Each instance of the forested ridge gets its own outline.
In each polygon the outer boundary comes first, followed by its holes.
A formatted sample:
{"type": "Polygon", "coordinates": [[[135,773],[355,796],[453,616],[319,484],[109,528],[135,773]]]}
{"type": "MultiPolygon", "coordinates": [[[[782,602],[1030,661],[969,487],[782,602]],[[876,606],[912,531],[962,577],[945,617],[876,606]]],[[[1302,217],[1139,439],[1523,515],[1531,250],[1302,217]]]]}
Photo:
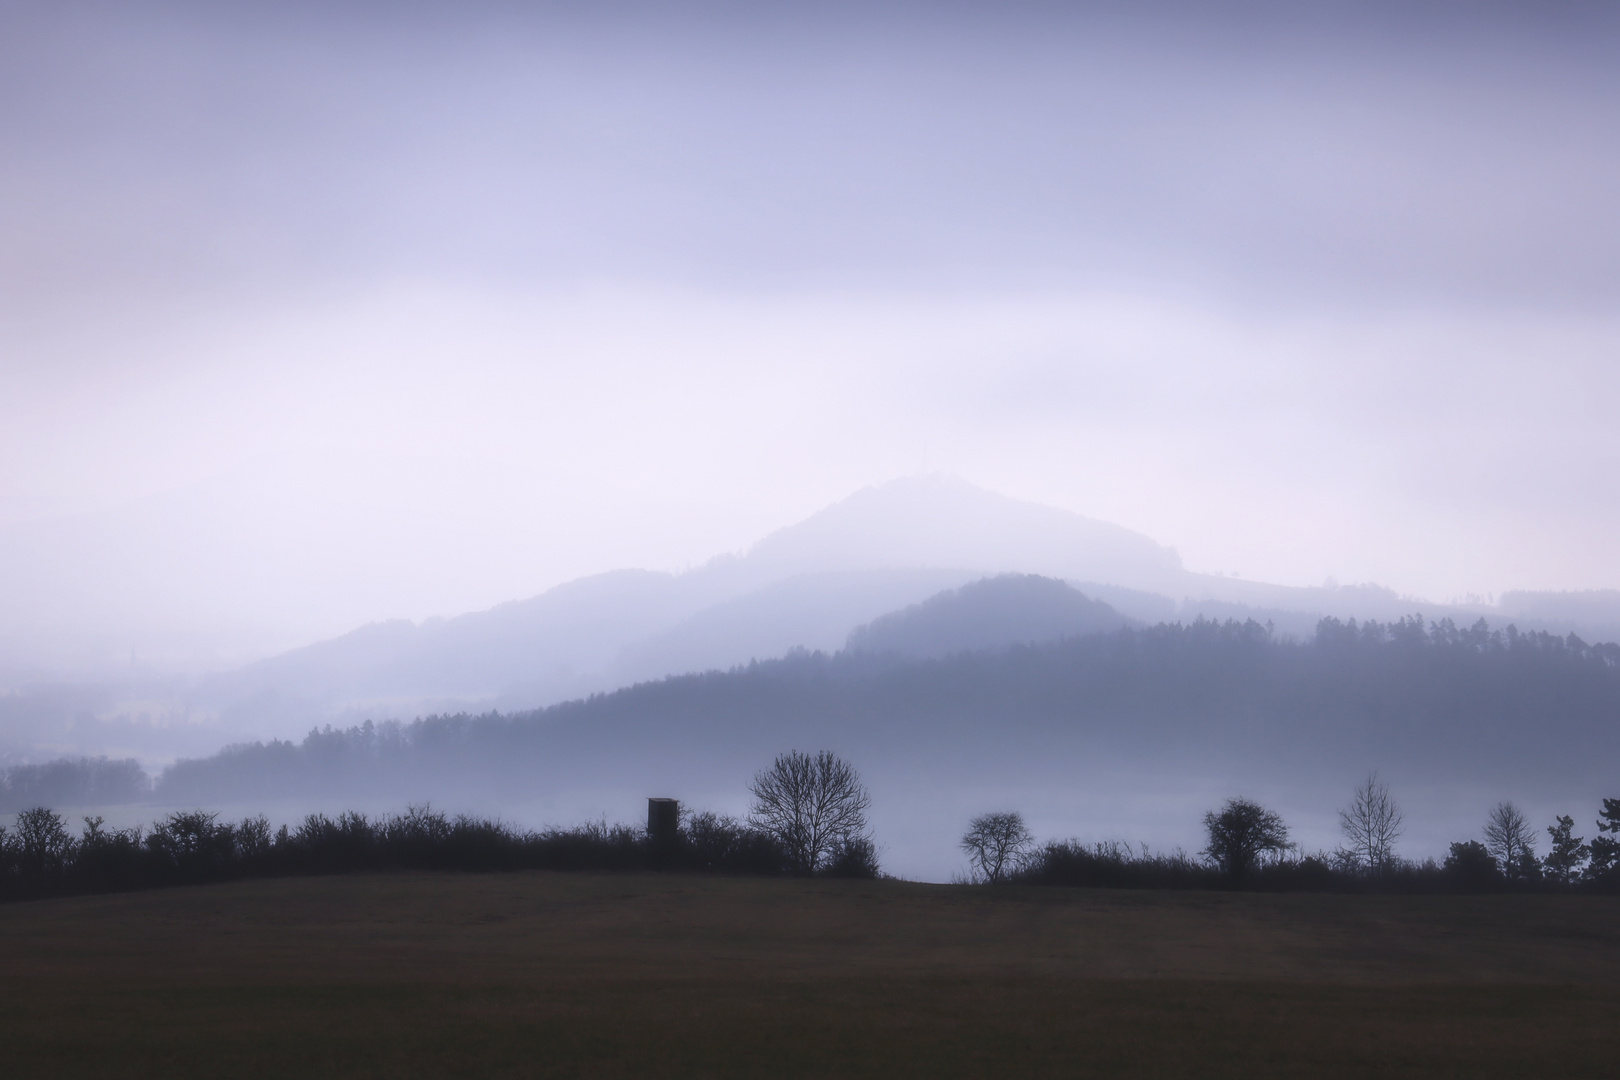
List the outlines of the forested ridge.
{"type": "Polygon", "coordinates": [[[1426,621],[1415,616],[1388,623],[1323,620],[1309,642],[1286,641],[1255,622],[1168,624],[926,661],[863,653],[800,653],[731,670],[675,677],[526,713],[440,716],[312,731],[302,742],[275,741],[230,747],[211,757],[177,762],[144,791],[123,764],[87,762],[13,768],[5,777],[6,805],[86,804],[116,773],[123,798],[178,803],[308,794],[432,794],[433,785],[471,778],[493,791],[651,755],[696,761],[751,760],[805,740],[873,755],[904,753],[924,759],[983,753],[1005,761],[1064,752],[1106,752],[1160,758],[1258,755],[1295,768],[1337,753],[1377,748],[1382,758],[1419,762],[1438,776],[1558,775],[1571,770],[1608,771],[1620,748],[1620,644],[1588,644],[1574,637],[1426,621]]]}

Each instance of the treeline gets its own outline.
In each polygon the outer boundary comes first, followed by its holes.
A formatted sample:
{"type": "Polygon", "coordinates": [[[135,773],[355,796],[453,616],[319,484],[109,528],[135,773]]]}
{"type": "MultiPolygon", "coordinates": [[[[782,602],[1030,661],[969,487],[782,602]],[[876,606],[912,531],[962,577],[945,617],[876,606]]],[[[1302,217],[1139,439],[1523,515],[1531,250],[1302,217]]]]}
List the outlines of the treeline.
{"type": "Polygon", "coordinates": [[[1237,888],[1264,891],[1474,892],[1515,890],[1620,892],[1620,798],[1604,798],[1591,842],[1575,834],[1575,819],[1562,814],[1545,830],[1550,842],[1545,856],[1537,855],[1538,839],[1526,816],[1508,800],[1500,803],[1488,814],[1482,838],[1453,842],[1443,863],[1429,858],[1420,863],[1398,857],[1395,847],[1406,826],[1404,816],[1385,783],[1372,773],[1338,815],[1345,842],[1336,850],[1305,854],[1290,839],[1282,816],[1246,798],[1233,798],[1203,817],[1208,843],[1195,858],[1181,851],[1157,855],[1115,840],[1087,845],[1076,840],[1049,842],[1039,847],[1019,812],[1001,811],[974,817],[960,843],[978,882],[1128,888],[1194,889],[1237,888]]]}
{"type": "Polygon", "coordinates": [[[611,771],[630,754],[709,765],[730,752],[747,759],[786,743],[814,737],[867,754],[924,747],[933,754],[993,755],[1006,762],[1047,752],[1033,747],[1080,735],[1094,749],[1158,756],[1172,746],[1196,758],[1229,753],[1290,768],[1314,767],[1326,756],[1350,753],[1432,767],[1436,775],[1475,779],[1487,771],[1545,782],[1562,780],[1620,754],[1620,644],[1590,645],[1576,638],[1425,621],[1417,615],[1390,623],[1323,620],[1310,642],[1283,641],[1259,623],[1198,621],[1078,637],[1055,643],[921,661],[858,653],[801,653],[724,672],[675,677],[528,713],[440,716],[313,731],[300,742],[274,741],[231,747],[212,757],[175,763],[157,782],[155,796],[170,804],[274,796],[421,793],[459,777],[476,777],[480,791],[526,790],[553,763],[611,771]]]}
{"type": "Polygon", "coordinates": [[[1425,894],[1508,892],[1620,892],[1620,875],[1611,870],[1565,877],[1540,872],[1529,874],[1504,872],[1503,865],[1478,841],[1455,842],[1444,861],[1429,859],[1419,862],[1401,860],[1373,875],[1330,853],[1290,854],[1264,861],[1240,879],[1216,863],[1179,851],[1158,854],[1118,841],[1090,843],[1068,840],[1047,842],[1007,878],[1019,884],[1080,887],[1144,889],[1425,894]]]}
{"type": "Polygon", "coordinates": [[[586,776],[606,782],[641,763],[656,762],[695,777],[718,777],[781,746],[813,739],[877,761],[988,762],[1009,777],[1075,753],[1129,756],[1168,768],[1177,754],[1184,769],[1227,759],[1306,776],[1337,757],[1397,762],[1436,781],[1505,781],[1546,790],[1607,780],[1609,763],[1620,758],[1620,646],[1546,634],[1427,622],[1416,616],[1389,623],[1323,620],[1309,642],[1285,642],[1259,623],[1196,621],[1078,637],[1051,644],[922,660],[858,653],[802,653],[733,670],[675,677],[526,713],[441,716],[314,730],[301,740],[256,742],[173,764],[150,784],[134,762],[85,759],[15,767],[0,775],[0,808],[120,804],[202,805],[302,798],[503,799],[586,776]]]}
{"type": "MultiPolygon", "coordinates": [[[[76,837],[60,814],[43,806],[22,811],[11,829],[0,827],[0,898],[31,897],[269,876],[387,870],[649,870],[768,875],[877,877],[877,849],[865,819],[872,797],[852,766],[832,751],[783,753],[752,778],[749,816],[744,822],[710,813],[683,815],[673,799],[650,799],[646,830],[602,822],[568,829],[522,830],[496,820],[463,815],[452,818],[424,806],[374,819],[358,813],[306,816],[298,826],[274,829],[263,815],[232,824],[202,810],[172,813],[148,829],[107,829],[101,817],[89,816],[76,837]]],[[[1444,862],[1404,860],[1396,852],[1406,821],[1387,784],[1373,772],[1338,813],[1344,842],[1335,852],[1302,853],[1279,814],[1240,796],[1203,815],[1208,844],[1194,857],[1180,850],[1160,855],[1119,842],[1054,841],[1038,846],[1019,812],[1001,811],[974,817],[960,841],[978,882],[1123,888],[1381,892],[1620,891],[1620,798],[1604,798],[1591,842],[1575,834],[1574,818],[1562,814],[1547,829],[1548,851],[1538,856],[1536,831],[1512,802],[1500,802],[1489,814],[1479,839],[1453,842],[1444,862]]]]}
{"type": "Polygon", "coordinates": [[[39,805],[102,806],[138,803],[150,797],[153,787],[151,780],[135,759],[112,760],[105,757],[83,757],[38,764],[18,765],[0,770],[0,812],[14,812],[39,805]]]}
{"type": "MultiPolygon", "coordinates": [[[[43,807],[20,812],[12,829],[0,828],[0,899],[116,891],[251,878],[398,870],[512,871],[525,869],[622,871],[655,870],[724,874],[785,875],[795,870],[790,852],[767,832],[710,812],[685,817],[668,837],[622,824],[592,823],[564,829],[523,830],[498,820],[462,815],[450,817],[424,806],[374,818],[358,813],[307,816],[297,826],[273,828],[263,815],[230,823],[205,810],[175,812],[146,828],[109,829],[98,816],[85,819],[82,831],[74,835],[61,815],[43,807]]],[[[833,866],[828,874],[851,873],[848,866],[833,866]]]]}
{"type": "Polygon", "coordinates": [[[41,806],[18,813],[13,829],[0,828],[0,899],[125,890],[256,877],[392,870],[507,871],[525,869],[626,871],[644,870],[778,876],[873,877],[878,874],[877,852],[865,822],[871,796],[852,767],[832,752],[781,754],[749,784],[754,803],[746,823],[710,812],[682,815],[675,799],[650,799],[646,830],[603,822],[566,829],[523,830],[497,820],[461,815],[451,818],[424,805],[374,819],[358,812],[307,815],[298,826],[274,829],[262,814],[231,824],[204,810],[173,812],[149,828],[107,829],[101,816],[86,817],[80,835],[72,835],[62,815],[41,806]]]}

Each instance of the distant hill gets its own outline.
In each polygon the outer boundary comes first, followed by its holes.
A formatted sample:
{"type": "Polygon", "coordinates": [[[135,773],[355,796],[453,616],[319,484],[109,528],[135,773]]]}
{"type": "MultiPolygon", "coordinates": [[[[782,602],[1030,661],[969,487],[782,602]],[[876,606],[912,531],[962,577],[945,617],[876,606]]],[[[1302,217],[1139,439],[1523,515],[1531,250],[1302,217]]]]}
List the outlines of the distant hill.
{"type": "Polygon", "coordinates": [[[1571,591],[1514,591],[1505,593],[1500,597],[1499,606],[1503,612],[1509,612],[1523,626],[1559,632],[1573,630],[1590,641],[1620,641],[1620,589],[1571,591]]]}
{"type": "Polygon", "coordinates": [[[110,683],[89,694],[86,682],[0,686],[0,760],[36,760],[59,754],[133,754],[156,761],[244,738],[297,736],[317,725],[491,709],[520,711],[677,674],[727,669],[794,650],[889,649],[911,657],[1055,638],[1136,623],[1253,618],[1282,638],[1308,639],[1323,616],[1390,621],[1414,614],[1469,625],[1480,618],[1597,641],[1620,640],[1620,593],[1508,593],[1499,605],[1429,605],[1375,585],[1298,588],[1185,571],[1174,551],[1128,529],[980,489],[952,477],[919,477],[867,488],[759,541],[744,554],[721,556],[684,574],[626,569],[582,578],[529,598],[450,618],[377,623],[186,685],[182,680],[110,683]],[[966,589],[970,583],[1007,574],[1049,582],[987,586],[988,592],[966,589]],[[926,603],[948,589],[961,593],[926,603]]]}
{"type": "Polygon", "coordinates": [[[793,648],[836,652],[865,623],[990,575],[1034,575],[1072,584],[1114,613],[1047,610],[1063,594],[1007,594],[999,611],[960,612],[961,620],[992,619],[990,639],[1000,640],[1023,620],[1035,641],[1052,639],[1045,626],[1115,627],[1122,622],[1254,617],[1285,635],[1308,636],[1322,615],[1389,620],[1412,613],[1414,604],[1378,587],[1297,589],[1185,572],[1175,552],[1138,533],[1063,510],[998,495],[950,477],[916,477],[866,489],[763,539],[742,555],[722,556],[682,574],[626,570],[580,579],[531,598],[452,618],[371,626],[207,680],[188,705],[237,729],[260,734],[296,734],[314,723],[486,708],[520,710],[674,674],[718,670],[782,655],[793,648]]]}
{"type": "Polygon", "coordinates": [[[908,659],[891,652],[806,653],[726,672],[670,678],[525,714],[446,717],[312,734],[302,742],[247,746],[174,766],[159,783],[158,798],[176,803],[354,793],[405,798],[489,799],[529,792],[620,785],[652,791],[733,786],[783,748],[832,747],[855,758],[888,788],[925,801],[949,797],[949,785],[1069,785],[1089,770],[1124,799],[1136,791],[1174,792],[1182,781],[1259,779],[1309,792],[1328,780],[1345,788],[1375,768],[1406,785],[1413,800],[1483,807],[1508,795],[1554,806],[1615,793],[1613,763],[1620,751],[1620,646],[1571,644],[1566,638],[1407,622],[1353,626],[1326,619],[1310,642],[1283,642],[1255,623],[1167,625],[1074,637],[1042,645],[954,653],[943,659],[908,659]]]}
{"type": "Polygon", "coordinates": [[[1069,580],[1101,581],[1135,589],[1174,594],[1184,572],[1178,553],[1139,533],[1064,510],[989,492],[953,477],[915,477],[865,489],[759,541],[737,564],[737,570],[759,579],[774,579],[808,572],[931,566],[973,569],[983,574],[1033,573],[1069,580]]]}
{"type": "MultiPolygon", "coordinates": [[[[897,855],[896,872],[945,875],[959,856],[954,841],[969,816],[996,808],[1021,809],[1040,834],[1195,846],[1201,814],[1230,795],[1245,794],[1281,809],[1310,850],[1338,843],[1336,809],[1373,769],[1392,784],[1407,815],[1406,853],[1442,857],[1449,842],[1476,836],[1488,809],[1504,798],[1521,805],[1539,830],[1556,814],[1573,813],[1587,830],[1601,798],[1617,796],[1613,764],[1620,754],[1620,646],[1408,619],[1389,625],[1325,621],[1308,641],[1284,640],[1256,622],[1166,624],[920,659],[866,651],[803,652],[726,671],[671,677],[529,712],[444,715],[313,731],[297,741],[251,743],[174,764],[149,797],[163,806],[195,806],[296,819],[312,809],[392,808],[428,800],[457,811],[510,814],[537,823],[634,813],[652,793],[734,813],[744,809],[748,777],[784,749],[832,749],[855,762],[874,793],[873,824],[897,855]]],[[[24,771],[30,799],[47,797],[24,771]]]]}
{"type": "Polygon", "coordinates": [[[862,490],[793,526],[777,531],[740,556],[723,556],[684,574],[623,570],[578,580],[529,599],[449,619],[374,625],[205,680],[190,705],[222,716],[231,726],[266,734],[288,734],[345,715],[406,716],[456,707],[526,709],[671,674],[728,668],[798,649],[838,650],[854,629],[888,613],[992,573],[1033,572],[1076,580],[1109,582],[1152,604],[1183,575],[1177,554],[1128,529],[981,490],[955,478],[921,477],[862,490]]]}
{"type": "Polygon", "coordinates": [[[1132,623],[1107,604],[1090,598],[1060,580],[1035,575],[1008,574],[980,580],[940,594],[857,628],[848,638],[847,649],[859,653],[891,654],[911,658],[942,657],[958,653],[1044,643],[1078,635],[1118,630],[1132,623]]]}

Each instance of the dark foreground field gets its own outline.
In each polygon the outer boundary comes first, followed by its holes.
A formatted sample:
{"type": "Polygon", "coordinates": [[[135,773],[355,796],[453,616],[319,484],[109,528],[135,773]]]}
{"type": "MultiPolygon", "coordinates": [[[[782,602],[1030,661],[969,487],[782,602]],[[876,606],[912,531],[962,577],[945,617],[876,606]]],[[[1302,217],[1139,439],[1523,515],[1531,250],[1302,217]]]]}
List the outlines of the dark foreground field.
{"type": "Polygon", "coordinates": [[[386,875],[268,881],[0,906],[0,1074],[11,1076],[765,1076],[1617,1076],[1620,1068],[1620,901],[1583,896],[1377,897],[983,889],[895,883],[527,873],[504,875],[386,875]]]}

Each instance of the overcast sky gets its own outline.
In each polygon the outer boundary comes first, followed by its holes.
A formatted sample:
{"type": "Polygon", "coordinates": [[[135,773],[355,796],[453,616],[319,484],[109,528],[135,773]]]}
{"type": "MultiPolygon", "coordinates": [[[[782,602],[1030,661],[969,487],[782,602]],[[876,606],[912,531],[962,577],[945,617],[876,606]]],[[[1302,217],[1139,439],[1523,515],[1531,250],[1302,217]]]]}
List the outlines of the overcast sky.
{"type": "Polygon", "coordinates": [[[749,542],[864,485],[939,471],[1140,530],[1179,550],[1187,567],[1295,584],[1376,581],[1435,600],[1521,588],[1615,587],[1620,448],[1620,10],[1605,4],[803,4],[19,4],[0,1],[0,524],[209,491],[269,506],[287,541],[239,556],[395,565],[399,589],[346,600],[332,618],[450,615],[618,565],[680,568],[749,542]]]}

